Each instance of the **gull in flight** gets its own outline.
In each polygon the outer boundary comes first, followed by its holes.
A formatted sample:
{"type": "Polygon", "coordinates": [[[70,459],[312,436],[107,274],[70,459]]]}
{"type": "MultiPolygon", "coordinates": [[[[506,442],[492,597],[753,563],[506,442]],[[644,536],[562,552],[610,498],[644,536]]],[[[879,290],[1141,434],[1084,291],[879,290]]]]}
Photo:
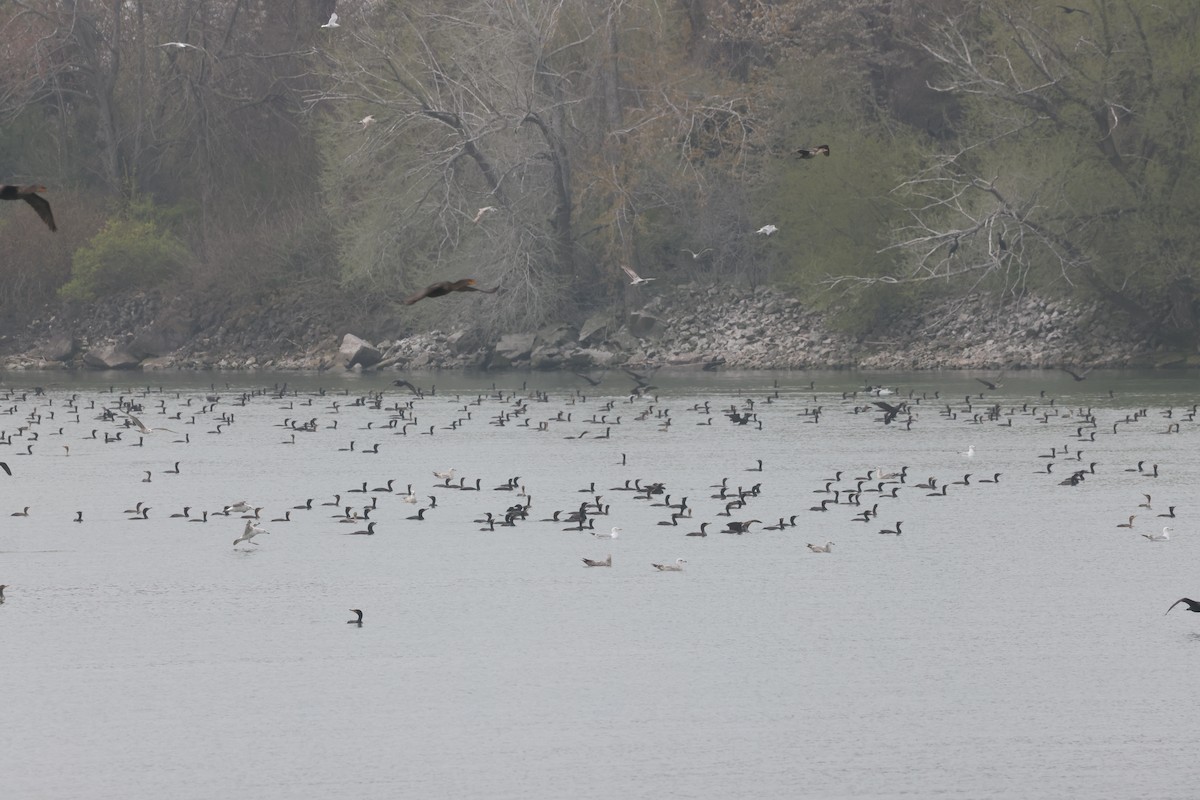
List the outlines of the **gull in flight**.
{"type": "Polygon", "coordinates": [[[688,562],[679,557],[674,564],[651,564],[657,571],[683,571],[683,565],[688,562]]]}
{"type": "Polygon", "coordinates": [[[183,42],[168,42],[158,45],[160,47],[169,47],[179,49],[195,49],[199,50],[200,48],[191,44],[183,42]]]}
{"type": "Polygon", "coordinates": [[[1174,528],[1167,526],[1162,529],[1162,534],[1141,534],[1141,536],[1153,542],[1169,541],[1170,537],[1170,533],[1174,528]]]}
{"type": "Polygon", "coordinates": [[[630,279],[630,285],[634,286],[647,283],[656,279],[654,278],[643,278],[636,273],[633,269],[625,265],[621,265],[622,270],[630,279]]]}
{"type": "Polygon", "coordinates": [[[693,251],[687,248],[682,248],[681,251],[689,254],[693,260],[699,260],[703,255],[712,250],[712,248],[705,248],[698,252],[693,251]]]}
{"type": "Polygon", "coordinates": [[[767,224],[762,227],[756,231],[757,234],[761,234],[769,237],[769,236],[778,231],[778,227],[772,224],[767,224]]]}
{"type": "Polygon", "coordinates": [[[244,541],[256,545],[259,543],[252,541],[252,538],[260,534],[269,534],[270,532],[258,527],[253,520],[249,520],[246,524],[245,528],[241,537],[232,542],[235,546],[244,541]]]}
{"type": "Polygon", "coordinates": [[[131,414],[124,412],[119,412],[125,415],[141,433],[149,435],[157,431],[165,431],[175,433],[173,430],[165,427],[159,428],[154,428],[146,426],[139,418],[131,414]]]}
{"type": "Polygon", "coordinates": [[[610,533],[596,532],[592,532],[592,535],[598,538],[614,539],[619,538],[619,534],[622,529],[618,527],[612,527],[610,533]]]}
{"type": "Polygon", "coordinates": [[[365,129],[377,121],[373,115],[367,115],[359,121],[360,126],[365,129]]]}
{"type": "Polygon", "coordinates": [[[336,13],[331,13],[330,17],[327,23],[325,23],[319,27],[326,28],[334,28],[339,27],[338,19],[340,19],[336,13]]]}
{"type": "Polygon", "coordinates": [[[493,206],[486,206],[478,209],[472,221],[476,224],[480,222],[483,217],[497,210],[497,208],[493,206]]]}

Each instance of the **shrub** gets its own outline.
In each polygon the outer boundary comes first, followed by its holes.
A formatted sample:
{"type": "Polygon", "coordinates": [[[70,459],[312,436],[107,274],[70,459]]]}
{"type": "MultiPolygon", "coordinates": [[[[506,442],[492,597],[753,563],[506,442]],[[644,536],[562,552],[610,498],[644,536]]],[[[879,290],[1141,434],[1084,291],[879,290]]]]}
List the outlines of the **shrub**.
{"type": "Polygon", "coordinates": [[[140,290],[159,283],[177,270],[188,258],[188,250],[173,234],[162,230],[152,221],[117,218],[111,220],[85,245],[77,250],[72,257],[72,278],[58,291],[64,299],[86,301],[110,294],[140,290]]]}

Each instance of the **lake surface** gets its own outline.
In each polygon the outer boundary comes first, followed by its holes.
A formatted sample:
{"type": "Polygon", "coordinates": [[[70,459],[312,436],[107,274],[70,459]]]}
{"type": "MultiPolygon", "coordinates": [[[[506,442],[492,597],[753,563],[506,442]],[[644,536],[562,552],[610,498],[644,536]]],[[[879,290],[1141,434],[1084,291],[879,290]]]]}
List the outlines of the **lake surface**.
{"type": "Polygon", "coordinates": [[[617,798],[1195,798],[1200,771],[1190,754],[1200,699],[1200,617],[1170,603],[1200,593],[1199,425],[1186,414],[1200,398],[1195,376],[1093,373],[1081,383],[1060,372],[1008,374],[992,393],[967,374],[743,373],[652,375],[658,400],[629,397],[632,379],[611,371],[595,389],[570,375],[406,375],[437,394],[418,399],[381,376],[149,375],[0,374],[0,458],[14,473],[0,476],[0,637],[3,659],[0,777],[11,798],[617,798]],[[866,472],[909,468],[895,499],[872,494],[816,512],[829,478],[844,496],[866,472]],[[622,528],[614,541],[541,520],[598,495],[608,510],[595,529],[622,528]],[[515,475],[532,501],[528,520],[486,532],[476,520],[526,500],[515,491],[493,491],[515,475]],[[259,508],[265,534],[234,547],[247,521],[214,513],[242,499],[259,508]],[[122,396],[139,404],[149,436],[97,416],[122,396]],[[871,401],[909,398],[916,419],[884,426],[871,401]],[[340,524],[333,515],[372,504],[375,536],[343,535],[367,523],[340,524]],[[716,487],[761,487],[727,518],[716,487]],[[609,490],[634,479],[665,484],[663,496],[609,490]],[[757,419],[740,427],[720,412],[750,400],[757,419]],[[445,488],[431,473],[450,469],[481,492],[445,488]],[[897,395],[842,397],[869,382],[897,388],[897,395]],[[694,513],[667,527],[666,493],[694,513]],[[743,536],[717,533],[729,520],[762,520],[743,536]],[[932,498],[915,483],[959,481],[970,481],[932,498]],[[1096,471],[1075,487],[1058,482],[1094,461],[1096,471]],[[315,420],[313,432],[281,427],[285,420],[315,420]],[[1167,523],[1175,527],[1169,542],[1145,540],[1167,523]],[[686,559],[683,572],[657,572],[653,566],[686,559]],[[347,625],[352,608],[364,610],[364,626],[347,625]],[[354,402],[382,390],[379,408],[354,402]],[[581,565],[612,554],[611,569],[581,565]],[[762,530],[796,514],[796,527],[762,530]],[[141,520],[128,519],[139,502],[151,508],[141,520]],[[877,519],[853,520],[877,502],[877,519]],[[879,535],[902,520],[903,536],[879,535]],[[994,403],[999,419],[976,421],[994,403]],[[708,537],[686,537],[708,521],[708,537]],[[421,503],[403,502],[408,483],[421,503]]]}

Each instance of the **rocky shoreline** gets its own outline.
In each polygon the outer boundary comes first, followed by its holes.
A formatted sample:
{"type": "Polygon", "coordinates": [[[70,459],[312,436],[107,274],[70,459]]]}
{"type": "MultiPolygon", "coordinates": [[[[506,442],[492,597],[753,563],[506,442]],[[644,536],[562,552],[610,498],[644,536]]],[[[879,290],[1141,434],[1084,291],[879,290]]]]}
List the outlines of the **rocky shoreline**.
{"type": "MultiPolygon", "coordinates": [[[[165,297],[143,294],[66,319],[62,314],[33,322],[16,335],[0,337],[0,369],[283,370],[365,369],[370,370],[485,369],[583,370],[625,365],[710,369],[1015,369],[1083,365],[1097,367],[1200,365],[1195,353],[1170,352],[1106,313],[1096,303],[1028,297],[1003,301],[981,293],[933,304],[919,315],[876,325],[873,333],[859,337],[840,332],[826,315],[777,290],[761,287],[732,299],[726,286],[689,285],[651,297],[634,312],[599,311],[580,325],[564,323],[532,331],[510,333],[482,346],[468,331],[432,331],[405,336],[367,338],[369,332],[352,330],[336,310],[322,315],[298,306],[257,308],[232,314],[181,308],[165,297]]],[[[387,310],[377,310],[365,328],[388,330],[387,310]]]]}

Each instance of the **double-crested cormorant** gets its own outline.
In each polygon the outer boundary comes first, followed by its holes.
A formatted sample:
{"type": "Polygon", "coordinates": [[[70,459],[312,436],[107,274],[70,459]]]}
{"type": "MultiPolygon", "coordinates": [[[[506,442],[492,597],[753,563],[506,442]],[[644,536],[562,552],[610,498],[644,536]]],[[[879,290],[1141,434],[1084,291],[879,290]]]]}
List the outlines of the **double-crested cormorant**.
{"type": "Polygon", "coordinates": [[[823,144],[812,147],[806,148],[798,148],[792,152],[801,159],[810,159],[820,155],[828,157],[830,154],[830,146],[826,144],[823,144]]]}
{"type": "Polygon", "coordinates": [[[26,186],[8,185],[0,184],[0,200],[23,200],[29,204],[46,224],[52,232],[57,230],[49,202],[36,193],[47,191],[45,186],[35,185],[26,186]]]}
{"type": "Polygon", "coordinates": [[[476,288],[474,278],[466,278],[453,281],[443,281],[435,283],[405,298],[402,304],[411,305],[423,299],[440,297],[455,292],[465,292],[470,291],[488,293],[494,293],[499,290],[499,285],[490,289],[476,288]]]}
{"type": "Polygon", "coordinates": [[[363,623],[363,614],[362,610],[358,609],[349,609],[356,614],[356,619],[347,621],[347,624],[354,624],[359,627],[361,627],[363,623]]]}
{"type": "MultiPolygon", "coordinates": [[[[1168,608],[1167,613],[1180,603],[1186,603],[1189,611],[1200,613],[1200,602],[1185,597],[1179,599],[1168,608]]],[[[0,591],[0,597],[2,597],[2,591],[0,591]]],[[[0,590],[2,590],[3,586],[0,586],[0,590]]]]}

